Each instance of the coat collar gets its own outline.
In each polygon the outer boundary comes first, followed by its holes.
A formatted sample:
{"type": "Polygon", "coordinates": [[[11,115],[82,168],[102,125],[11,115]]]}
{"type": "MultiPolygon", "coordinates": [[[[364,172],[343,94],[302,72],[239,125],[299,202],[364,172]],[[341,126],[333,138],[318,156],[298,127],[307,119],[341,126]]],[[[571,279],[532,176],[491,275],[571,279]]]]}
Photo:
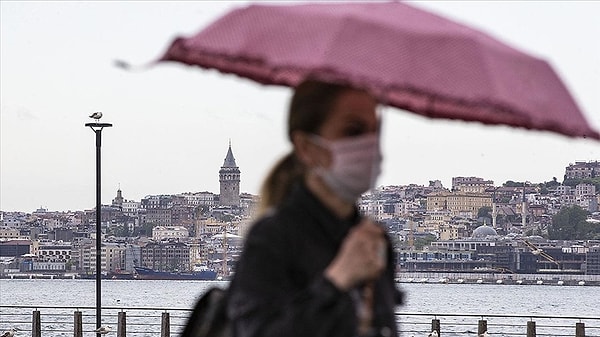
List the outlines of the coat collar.
{"type": "Polygon", "coordinates": [[[286,202],[286,206],[301,209],[303,213],[307,214],[315,220],[316,225],[322,228],[330,239],[337,244],[341,242],[351,228],[359,222],[361,217],[356,206],[352,215],[346,219],[342,219],[338,217],[329,209],[306,187],[304,183],[297,183],[292,189],[289,197],[286,202]]]}

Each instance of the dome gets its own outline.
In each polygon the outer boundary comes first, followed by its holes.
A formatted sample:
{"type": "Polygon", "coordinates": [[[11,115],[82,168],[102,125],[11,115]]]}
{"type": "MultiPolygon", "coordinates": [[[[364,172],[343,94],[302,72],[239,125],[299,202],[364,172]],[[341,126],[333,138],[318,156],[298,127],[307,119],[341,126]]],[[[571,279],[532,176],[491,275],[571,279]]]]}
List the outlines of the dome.
{"type": "Polygon", "coordinates": [[[491,227],[486,225],[482,225],[474,230],[472,237],[475,238],[484,238],[488,236],[496,236],[498,235],[496,231],[491,227]]]}

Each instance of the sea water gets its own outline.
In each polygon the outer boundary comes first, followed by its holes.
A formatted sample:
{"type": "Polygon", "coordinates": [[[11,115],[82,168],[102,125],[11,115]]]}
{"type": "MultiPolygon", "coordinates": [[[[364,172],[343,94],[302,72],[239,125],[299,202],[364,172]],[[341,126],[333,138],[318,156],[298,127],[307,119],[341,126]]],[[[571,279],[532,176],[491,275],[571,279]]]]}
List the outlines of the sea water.
{"type": "MultiPolygon", "coordinates": [[[[447,314],[472,314],[484,316],[497,315],[531,315],[600,317],[600,291],[600,287],[588,286],[465,284],[421,283],[403,283],[397,285],[405,295],[405,303],[397,308],[399,312],[429,314],[433,318],[447,314]]],[[[102,307],[114,307],[131,308],[138,307],[190,309],[201,294],[211,287],[226,287],[228,282],[206,281],[129,280],[102,280],[101,287],[102,307]]],[[[0,279],[0,306],[23,306],[94,307],[96,298],[96,280],[32,279],[0,279]]],[[[475,327],[464,328],[464,333],[472,333],[476,328],[478,318],[472,318],[475,327]]],[[[600,326],[600,318],[596,322],[592,321],[591,325],[600,326]]],[[[0,321],[0,329],[7,328],[4,323],[0,321]]],[[[428,330],[429,326],[422,326],[417,329],[428,330]]],[[[12,308],[3,308],[5,314],[12,308]]],[[[412,336],[410,331],[402,336],[412,336]]],[[[403,317],[402,320],[411,320],[403,317]]]]}

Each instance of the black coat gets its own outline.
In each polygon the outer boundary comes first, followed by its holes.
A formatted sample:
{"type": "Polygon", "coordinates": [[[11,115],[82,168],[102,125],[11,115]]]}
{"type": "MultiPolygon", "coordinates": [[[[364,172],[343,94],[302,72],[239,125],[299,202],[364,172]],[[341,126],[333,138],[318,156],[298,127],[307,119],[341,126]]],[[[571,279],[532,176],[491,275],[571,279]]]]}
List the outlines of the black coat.
{"type": "MultiPolygon", "coordinates": [[[[323,276],[323,272],[333,259],[349,229],[360,221],[358,214],[345,221],[339,219],[325,207],[302,185],[297,185],[287,200],[277,210],[257,221],[252,227],[247,237],[243,253],[238,261],[235,274],[229,289],[228,313],[233,321],[234,337],[291,337],[295,336],[316,337],[357,337],[357,317],[352,292],[341,292],[323,276]]],[[[387,269],[375,285],[374,333],[370,336],[397,336],[394,310],[401,300],[401,294],[395,286],[393,253],[389,247],[387,269]]]]}

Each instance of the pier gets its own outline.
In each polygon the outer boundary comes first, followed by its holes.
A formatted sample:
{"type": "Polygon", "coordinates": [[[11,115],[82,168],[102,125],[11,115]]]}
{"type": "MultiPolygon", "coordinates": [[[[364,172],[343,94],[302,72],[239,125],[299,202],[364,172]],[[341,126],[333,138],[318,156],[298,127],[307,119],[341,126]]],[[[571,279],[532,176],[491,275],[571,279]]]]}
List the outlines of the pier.
{"type": "MultiPolygon", "coordinates": [[[[399,336],[426,336],[435,329],[442,336],[476,336],[486,331],[493,336],[524,336],[529,337],[550,336],[555,337],[568,336],[573,337],[600,336],[600,317],[578,316],[481,314],[467,313],[423,313],[398,311],[396,315],[399,324],[398,328],[399,336]]],[[[28,336],[34,337],[71,335],[75,337],[94,336],[96,327],[94,311],[95,307],[18,306],[17,306],[0,305],[0,329],[5,330],[12,328],[18,328],[17,337],[28,336]]],[[[102,326],[110,327],[109,336],[123,337],[127,336],[147,336],[166,337],[179,336],[191,312],[190,308],[119,307],[103,307],[102,326]]]]}

